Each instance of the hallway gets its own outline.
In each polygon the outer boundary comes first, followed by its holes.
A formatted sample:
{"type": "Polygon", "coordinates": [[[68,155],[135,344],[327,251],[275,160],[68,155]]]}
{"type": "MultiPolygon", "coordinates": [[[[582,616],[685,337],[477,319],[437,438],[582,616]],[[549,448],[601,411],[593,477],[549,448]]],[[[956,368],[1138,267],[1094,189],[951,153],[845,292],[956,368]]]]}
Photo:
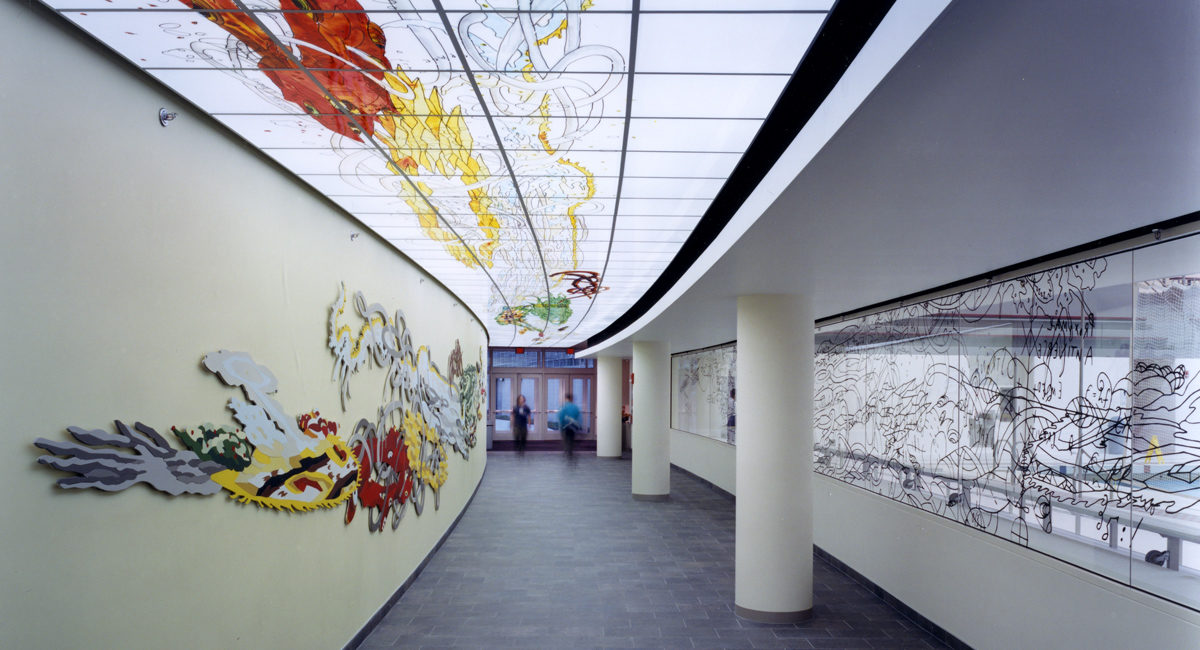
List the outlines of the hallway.
{"type": "Polygon", "coordinates": [[[946,646],[821,559],[816,560],[814,579],[815,617],[805,624],[765,626],[740,619],[733,614],[734,502],[681,471],[672,472],[671,500],[660,503],[634,501],[630,495],[630,463],[626,460],[601,459],[583,453],[570,465],[560,453],[531,452],[522,457],[512,452],[490,453],[486,473],[475,499],[454,531],[413,584],[360,647],[365,648],[937,648],[946,646]]]}

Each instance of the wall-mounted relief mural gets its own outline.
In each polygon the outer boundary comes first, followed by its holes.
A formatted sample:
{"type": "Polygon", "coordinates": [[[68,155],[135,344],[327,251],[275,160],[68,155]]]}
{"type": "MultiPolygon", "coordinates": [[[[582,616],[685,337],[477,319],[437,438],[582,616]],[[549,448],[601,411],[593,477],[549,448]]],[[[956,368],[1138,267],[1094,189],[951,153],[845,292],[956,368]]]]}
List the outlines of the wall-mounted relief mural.
{"type": "Polygon", "coordinates": [[[338,384],[344,410],[351,396],[350,387],[351,376],[364,367],[374,366],[386,371],[382,393],[383,403],[373,419],[359,419],[348,441],[362,464],[363,480],[355,499],[346,505],[346,523],[352,521],[359,506],[366,510],[368,529],[379,532],[390,515],[392,529],[397,528],[410,503],[418,516],[423,511],[427,489],[433,493],[435,508],[448,471],[447,449],[467,458],[476,441],[476,429],[482,420],[486,394],[482,347],[475,362],[464,366],[462,350],[458,342],[449,357],[445,376],[431,360],[428,349],[414,345],[402,311],[398,309],[391,315],[378,303],[368,303],[361,291],[353,296],[352,314],[350,300],[343,286],[331,307],[328,345],[335,358],[334,376],[338,384]]]}
{"type": "Polygon", "coordinates": [[[1195,237],[1053,269],[817,329],[815,471],[1044,553],[1193,608],[1200,608],[1200,343],[1200,240],[1195,237]]]}
{"type": "Polygon", "coordinates": [[[202,364],[223,382],[242,391],[245,399],[234,395],[226,405],[242,428],[231,431],[208,424],[192,429],[171,428],[185,448],[173,447],[157,430],[137,422],[132,428],[117,420],[115,433],[71,427],[66,429],[77,442],[61,442],[40,438],[34,444],[53,455],[42,455],[37,461],[75,475],[58,481],[63,488],[94,488],[115,492],[142,483],[171,494],[213,494],[223,489],[237,500],[266,507],[300,511],[321,507],[332,507],[349,499],[360,481],[359,462],[339,434],[337,424],[322,419],[317,412],[291,417],[272,396],[280,388],[271,370],[255,362],[247,353],[221,350],[204,356],[202,364]]]}
{"type": "Polygon", "coordinates": [[[672,428],[701,435],[734,444],[736,427],[735,395],[736,379],[736,343],[672,355],[672,428]]]}
{"type": "Polygon", "coordinates": [[[349,376],[370,362],[386,370],[384,402],[373,419],[361,418],[349,433],[315,411],[292,417],[272,396],[281,389],[273,373],[244,352],[219,351],[203,355],[202,366],[239,392],[226,403],[240,429],[209,425],[170,428],[179,446],[146,424],[115,422],[114,431],[67,427],[72,442],[38,438],[34,444],[48,453],[37,461],[71,475],[58,480],[59,487],[120,491],[141,483],[172,495],[229,493],[230,498],[257,506],[300,512],[346,504],[345,523],[351,522],[358,507],[368,509],[368,528],[377,532],[390,514],[395,529],[409,503],[421,514],[427,489],[436,495],[448,477],[447,448],[466,458],[476,443],[476,431],[486,401],[481,349],[478,361],[465,366],[459,341],[447,360],[448,377],[429,361],[427,348],[415,348],[400,312],[389,318],[378,305],[367,305],[360,291],[355,297],[356,315],[363,320],[356,335],[345,322],[347,302],[344,286],[331,307],[329,347],[335,358],[333,371],[344,409],[349,398],[349,376]]]}

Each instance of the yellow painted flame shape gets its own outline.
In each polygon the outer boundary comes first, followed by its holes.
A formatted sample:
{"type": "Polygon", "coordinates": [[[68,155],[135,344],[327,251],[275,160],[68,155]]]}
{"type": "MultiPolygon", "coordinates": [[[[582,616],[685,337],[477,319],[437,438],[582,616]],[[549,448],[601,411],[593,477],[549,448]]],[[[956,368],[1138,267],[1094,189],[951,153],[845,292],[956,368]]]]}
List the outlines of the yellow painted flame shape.
{"type": "Polygon", "coordinates": [[[320,440],[314,447],[302,451],[298,456],[287,458],[269,456],[256,449],[249,465],[241,471],[225,470],[213,475],[211,479],[231,493],[230,497],[238,501],[282,510],[301,511],[336,507],[354,495],[361,481],[361,468],[355,455],[338,436],[330,436],[320,440]]]}

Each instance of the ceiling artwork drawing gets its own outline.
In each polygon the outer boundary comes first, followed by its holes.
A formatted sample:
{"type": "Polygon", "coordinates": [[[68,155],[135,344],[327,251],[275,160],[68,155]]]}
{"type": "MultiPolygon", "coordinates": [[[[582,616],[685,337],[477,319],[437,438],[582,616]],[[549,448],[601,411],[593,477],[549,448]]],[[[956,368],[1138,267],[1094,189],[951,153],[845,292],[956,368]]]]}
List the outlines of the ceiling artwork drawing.
{"type": "Polygon", "coordinates": [[[51,8],[187,99],[346,210],[448,287],[485,321],[493,345],[569,345],[604,329],[640,298],[674,258],[742,157],[828,16],[834,0],[495,0],[43,0],[51,8]]]}

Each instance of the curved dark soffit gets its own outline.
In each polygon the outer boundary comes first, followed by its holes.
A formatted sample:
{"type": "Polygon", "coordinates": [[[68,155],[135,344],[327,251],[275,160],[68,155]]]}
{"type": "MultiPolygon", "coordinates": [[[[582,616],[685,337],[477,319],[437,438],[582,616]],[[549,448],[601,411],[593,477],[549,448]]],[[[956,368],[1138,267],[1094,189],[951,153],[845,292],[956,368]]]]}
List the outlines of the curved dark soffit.
{"type": "Polygon", "coordinates": [[[616,335],[641,317],[669,291],[715,239],[825,100],[891,8],[896,0],[838,0],[758,132],[736,167],[674,258],[642,297],[606,328],[575,346],[582,348],[592,347],[616,335]]]}

